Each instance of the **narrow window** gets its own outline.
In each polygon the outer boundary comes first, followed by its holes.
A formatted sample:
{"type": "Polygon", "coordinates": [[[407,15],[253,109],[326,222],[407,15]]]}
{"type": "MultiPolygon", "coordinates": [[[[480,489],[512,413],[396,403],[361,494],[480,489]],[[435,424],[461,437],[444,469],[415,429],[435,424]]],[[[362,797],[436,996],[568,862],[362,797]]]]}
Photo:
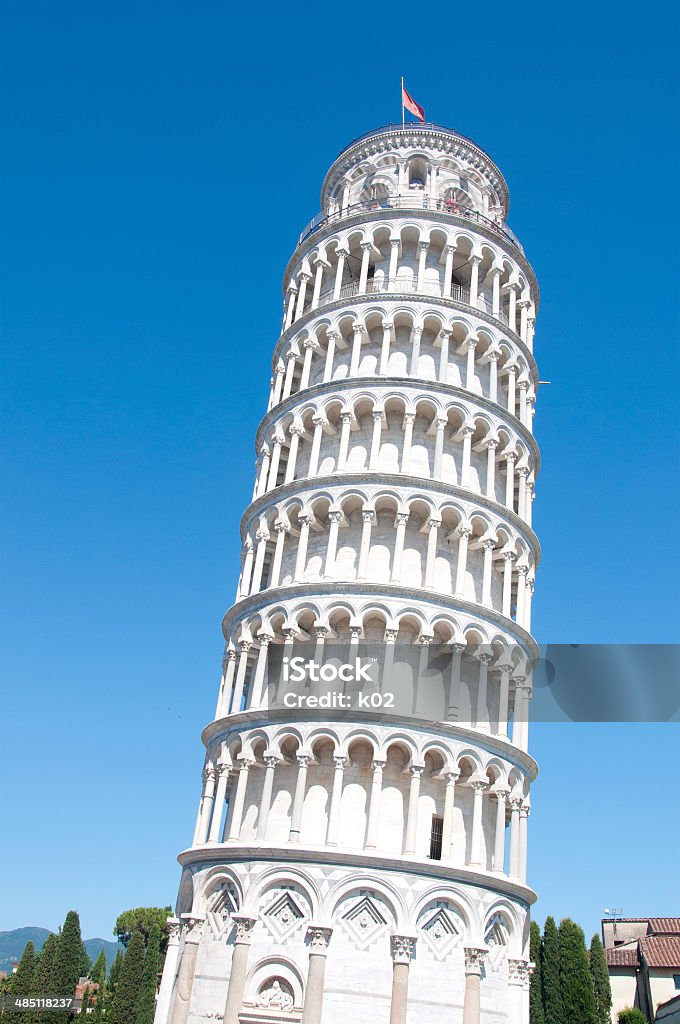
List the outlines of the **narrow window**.
{"type": "Polygon", "coordinates": [[[443,818],[433,814],[432,821],[430,843],[430,859],[435,860],[441,860],[442,854],[443,818]]]}

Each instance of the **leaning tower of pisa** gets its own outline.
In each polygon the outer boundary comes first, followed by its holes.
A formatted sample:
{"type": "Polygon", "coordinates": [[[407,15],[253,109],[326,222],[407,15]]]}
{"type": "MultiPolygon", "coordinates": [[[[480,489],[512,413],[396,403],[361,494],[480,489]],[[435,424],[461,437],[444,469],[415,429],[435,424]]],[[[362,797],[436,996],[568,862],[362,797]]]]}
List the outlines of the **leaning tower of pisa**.
{"type": "Polygon", "coordinates": [[[529,627],[539,546],[530,521],[539,453],[531,431],[538,374],[532,351],[538,287],[522,247],[507,225],[508,193],[503,176],[484,151],[457,132],[431,124],[379,128],[355,140],[335,159],[322,185],[321,212],[304,230],[285,270],[283,324],[274,348],[268,406],[257,431],[255,492],[241,522],[242,562],[235,601],[224,618],[225,655],[215,719],[205,727],[203,784],[193,842],[179,857],[182,875],[157,1007],[156,1024],[290,1022],[341,1024],[352,1018],[378,1024],[529,1024],[529,909],[534,896],[526,881],[529,790],[537,768],[526,750],[530,669],[536,650],[529,627]],[[367,706],[322,707],[304,699],[287,704],[279,666],[303,642],[321,659],[334,643],[355,654],[368,642],[384,652],[381,675],[367,706]],[[396,677],[397,650],[410,651],[424,670],[396,677]],[[432,675],[427,666],[434,650],[444,656],[445,671],[432,675]],[[399,687],[397,705],[383,697],[399,687]]]}

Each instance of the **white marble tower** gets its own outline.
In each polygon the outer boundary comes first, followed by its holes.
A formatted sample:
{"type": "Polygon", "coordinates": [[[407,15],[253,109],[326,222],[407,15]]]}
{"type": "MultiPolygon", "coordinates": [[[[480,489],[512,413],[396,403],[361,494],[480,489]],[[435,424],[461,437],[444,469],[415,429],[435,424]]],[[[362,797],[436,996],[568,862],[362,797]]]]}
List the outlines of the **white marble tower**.
{"type": "Polygon", "coordinates": [[[305,229],[285,271],[283,330],[275,345],[269,404],[256,437],[258,458],[253,499],[241,518],[242,564],[236,600],[224,618],[225,658],[215,719],[204,730],[203,788],[193,842],[180,856],[182,876],[155,1024],[289,1022],[345,1024],[349,1018],[379,1024],[529,1024],[529,908],[535,896],[526,883],[527,820],[535,763],[527,753],[528,661],[536,655],[529,619],[539,547],[530,520],[539,453],[531,431],[538,375],[532,352],[538,286],[520,244],[506,225],[509,192],[499,169],[471,140],[433,124],[383,127],[352,142],[332,164],[321,189],[321,214],[305,229]],[[307,639],[319,653],[333,639],[444,646],[453,654],[446,686],[432,695],[426,678],[414,682],[413,705],[435,701],[438,713],[411,718],[386,710],[344,712],[269,707],[267,687],[273,647],[307,639]]]}

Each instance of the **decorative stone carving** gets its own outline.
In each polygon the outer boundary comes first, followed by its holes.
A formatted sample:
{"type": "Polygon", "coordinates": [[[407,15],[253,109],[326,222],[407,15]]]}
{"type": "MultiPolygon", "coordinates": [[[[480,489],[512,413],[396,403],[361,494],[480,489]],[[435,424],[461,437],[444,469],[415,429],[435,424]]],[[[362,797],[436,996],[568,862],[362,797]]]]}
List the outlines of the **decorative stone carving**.
{"type": "Polygon", "coordinates": [[[258,1007],[275,1009],[279,1009],[285,1011],[290,1010],[294,1004],[294,999],[292,990],[286,981],[281,978],[273,978],[265,982],[258,995],[257,1000],[258,1007]]]}
{"type": "Polygon", "coordinates": [[[444,959],[452,949],[459,945],[463,932],[462,923],[442,901],[438,901],[438,906],[429,910],[425,916],[424,922],[420,927],[427,946],[437,959],[444,959]]]}
{"type": "Polygon", "coordinates": [[[486,948],[474,947],[466,947],[464,951],[465,961],[465,974],[481,974],[487,953],[486,948]]]}
{"type": "Polygon", "coordinates": [[[225,882],[220,889],[211,896],[206,914],[206,919],[208,926],[208,934],[216,941],[222,940],[228,932],[231,926],[232,914],[238,910],[238,898],[234,887],[230,882],[225,882]]]}
{"type": "Polygon", "coordinates": [[[342,915],[342,924],[359,949],[366,949],[383,933],[388,924],[387,917],[383,915],[376,901],[366,893],[347,911],[342,915]]]}
{"type": "Polygon", "coordinates": [[[262,919],[268,929],[278,941],[285,942],[289,937],[300,925],[308,915],[308,911],[304,908],[290,889],[277,890],[272,901],[264,911],[262,915],[262,919]]]}
{"type": "Polygon", "coordinates": [[[391,950],[392,958],[394,963],[410,963],[415,950],[416,940],[415,936],[391,935],[391,950]]]}

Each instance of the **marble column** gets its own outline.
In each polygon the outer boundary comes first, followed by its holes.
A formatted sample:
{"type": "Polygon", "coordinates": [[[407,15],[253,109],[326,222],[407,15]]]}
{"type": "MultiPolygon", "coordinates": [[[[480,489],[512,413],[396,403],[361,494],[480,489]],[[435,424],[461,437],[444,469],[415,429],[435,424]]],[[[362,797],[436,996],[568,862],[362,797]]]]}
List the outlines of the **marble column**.
{"type": "Polygon", "coordinates": [[[373,759],[373,777],[371,789],[365,848],[370,849],[375,849],[377,845],[377,840],[383,772],[386,763],[384,760],[373,759]]]}
{"type": "Polygon", "coordinates": [[[408,988],[410,964],[415,950],[416,940],[415,936],[393,935],[391,939],[391,950],[393,962],[393,974],[389,1024],[406,1024],[408,1004],[408,988]]]}
{"type": "Polygon", "coordinates": [[[217,767],[217,772],[218,776],[217,787],[213,804],[212,817],[207,841],[210,843],[218,843],[220,840],[221,825],[230,770],[230,764],[218,760],[217,767]]]}
{"type": "Polygon", "coordinates": [[[242,1007],[252,933],[257,919],[241,914],[232,914],[232,920],[236,928],[224,1015],[224,1024],[239,1024],[239,1017],[242,1007]]]}
{"type": "Polygon", "coordinates": [[[228,842],[238,842],[241,828],[249,770],[253,762],[249,759],[245,758],[238,758],[240,764],[236,789],[233,806],[230,815],[230,825],[229,829],[228,842]]]}
{"type": "Polygon", "coordinates": [[[173,988],[178,965],[181,924],[179,918],[169,917],[167,921],[168,940],[162,978],[157,998],[154,1019],[154,1024],[168,1024],[168,1016],[173,988]]]}
{"type": "Polygon", "coordinates": [[[265,768],[265,776],[261,795],[258,816],[256,839],[263,841],[266,839],[266,835],[273,787],[275,769],[280,757],[274,754],[267,754],[264,756],[265,768]]]}
{"type": "Polygon", "coordinates": [[[307,934],[309,953],[309,963],[302,1018],[302,1024],[321,1024],[323,1009],[325,966],[328,947],[332,933],[332,928],[319,925],[311,924],[308,929],[307,934]]]}
{"type": "Polygon", "coordinates": [[[187,1024],[195,974],[196,960],[204,918],[195,916],[191,914],[182,914],[181,919],[184,942],[181,954],[175,997],[172,1009],[171,1024],[187,1024]]]}
{"type": "Polygon", "coordinates": [[[348,759],[343,755],[335,755],[333,759],[334,763],[334,774],[328,822],[326,841],[326,845],[337,845],[340,819],[340,813],[342,793],[344,777],[344,770],[348,759]]]}
{"type": "Polygon", "coordinates": [[[485,949],[474,947],[466,947],[464,951],[465,959],[465,986],[462,1024],[480,1024],[480,1015],[481,1005],[480,1001],[481,991],[481,976],[483,963],[487,953],[485,949]]]}
{"type": "Polygon", "coordinates": [[[418,819],[420,788],[420,780],[424,769],[424,765],[411,765],[409,769],[410,780],[406,832],[404,851],[404,855],[414,855],[416,851],[417,829],[418,819]]]}
{"type": "Polygon", "coordinates": [[[444,777],[446,782],[442,829],[442,843],[441,860],[446,863],[452,863],[455,857],[454,842],[454,824],[455,790],[456,782],[460,774],[458,770],[444,772],[444,777]]]}
{"type": "Polygon", "coordinates": [[[291,818],[291,823],[289,837],[289,842],[298,842],[300,838],[302,819],[306,789],[307,772],[311,759],[311,755],[304,753],[298,753],[296,758],[298,767],[291,818]]]}
{"type": "Polygon", "coordinates": [[[472,830],[470,854],[470,866],[477,867],[482,867],[482,824],[483,796],[488,784],[488,780],[479,778],[477,779],[472,779],[470,783],[474,791],[473,810],[472,830]]]}
{"type": "Polygon", "coordinates": [[[496,799],[496,814],[494,843],[493,870],[498,873],[504,873],[505,847],[506,803],[509,792],[508,788],[498,787],[493,790],[493,794],[496,799]]]}

